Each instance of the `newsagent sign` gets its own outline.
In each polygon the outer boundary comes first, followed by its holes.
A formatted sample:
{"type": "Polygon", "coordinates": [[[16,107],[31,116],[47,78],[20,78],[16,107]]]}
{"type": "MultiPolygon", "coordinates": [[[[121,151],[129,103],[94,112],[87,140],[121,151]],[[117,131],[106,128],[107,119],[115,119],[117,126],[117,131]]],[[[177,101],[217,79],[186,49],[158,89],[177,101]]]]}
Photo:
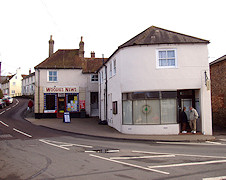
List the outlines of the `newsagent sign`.
{"type": "Polygon", "coordinates": [[[43,89],[44,93],[79,93],[79,89],[75,87],[46,87],[43,89]]]}

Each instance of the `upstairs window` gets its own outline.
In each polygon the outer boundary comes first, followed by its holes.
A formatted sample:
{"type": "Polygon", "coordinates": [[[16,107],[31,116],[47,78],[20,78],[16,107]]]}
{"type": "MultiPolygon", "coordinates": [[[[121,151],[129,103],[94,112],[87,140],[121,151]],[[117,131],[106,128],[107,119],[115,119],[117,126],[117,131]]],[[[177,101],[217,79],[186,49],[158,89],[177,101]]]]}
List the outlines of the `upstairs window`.
{"type": "Polygon", "coordinates": [[[112,77],[112,63],[110,63],[110,77],[112,77]]]}
{"type": "Polygon", "coordinates": [[[48,71],[48,81],[51,82],[57,82],[58,78],[57,75],[57,71],[48,71]]]}
{"type": "Polygon", "coordinates": [[[91,76],[91,82],[98,82],[98,75],[96,74],[92,75],[91,76]]]}
{"type": "Polygon", "coordinates": [[[113,60],[113,75],[117,74],[116,73],[116,60],[117,59],[113,60]]]}
{"type": "Polygon", "coordinates": [[[166,49],[168,50],[162,49],[164,50],[157,50],[157,67],[160,68],[169,68],[173,67],[173,68],[177,66],[176,51],[176,49],[166,49]]]}

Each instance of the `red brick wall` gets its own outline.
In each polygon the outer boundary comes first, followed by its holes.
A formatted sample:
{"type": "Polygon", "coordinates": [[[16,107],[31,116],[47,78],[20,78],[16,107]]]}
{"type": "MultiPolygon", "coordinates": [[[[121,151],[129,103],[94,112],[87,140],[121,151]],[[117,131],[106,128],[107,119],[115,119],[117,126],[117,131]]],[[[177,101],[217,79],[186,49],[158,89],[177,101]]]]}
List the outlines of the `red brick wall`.
{"type": "Polygon", "coordinates": [[[212,103],[213,121],[213,125],[217,126],[226,127],[226,60],[223,60],[223,61],[213,64],[210,66],[211,82],[211,87],[212,103]]]}

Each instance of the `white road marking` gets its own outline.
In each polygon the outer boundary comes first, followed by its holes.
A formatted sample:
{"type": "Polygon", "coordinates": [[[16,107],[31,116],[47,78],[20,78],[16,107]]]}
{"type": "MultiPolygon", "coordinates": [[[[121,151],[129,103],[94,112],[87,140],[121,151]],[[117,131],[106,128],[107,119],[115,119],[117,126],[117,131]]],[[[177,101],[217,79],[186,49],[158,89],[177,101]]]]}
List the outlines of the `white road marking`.
{"type": "Polygon", "coordinates": [[[118,161],[111,159],[95,155],[91,154],[89,154],[90,156],[101,159],[108,161],[114,162],[120,164],[122,164],[128,166],[137,168],[141,169],[155,172],[163,174],[167,174],[167,175],[171,173],[166,172],[153,169],[149,168],[136,165],[124,162],[118,161]]]}
{"type": "Polygon", "coordinates": [[[7,111],[11,109],[12,108],[10,107],[5,110],[7,111]]]}
{"type": "Polygon", "coordinates": [[[213,177],[207,178],[203,178],[203,180],[221,180],[226,179],[226,176],[222,176],[218,177],[213,177]]]}
{"type": "Polygon", "coordinates": [[[5,123],[1,121],[0,122],[0,123],[7,127],[8,127],[10,126],[5,123]]]}
{"type": "Polygon", "coordinates": [[[181,156],[196,157],[211,158],[215,158],[226,159],[226,157],[222,156],[224,157],[220,156],[213,156],[201,155],[197,155],[185,154],[181,154],[167,153],[153,152],[141,151],[137,151],[133,150],[132,152],[137,153],[152,154],[165,154],[172,155],[181,156]]]}
{"type": "Polygon", "coordinates": [[[157,155],[153,156],[141,156],[127,157],[112,157],[109,159],[119,159],[117,160],[124,159],[122,160],[131,159],[140,159],[151,158],[155,158],[170,157],[175,157],[175,155],[157,155]]]}
{"type": "Polygon", "coordinates": [[[90,148],[94,148],[92,146],[84,145],[77,144],[73,144],[62,142],[55,141],[47,140],[40,139],[39,141],[40,141],[47,144],[57,147],[67,150],[71,150],[68,148],[67,147],[75,146],[80,147],[90,148]]]}
{"type": "Polygon", "coordinates": [[[32,136],[26,133],[19,130],[15,128],[13,128],[13,130],[26,136],[30,138],[32,137],[32,136]]]}
{"type": "Polygon", "coordinates": [[[179,142],[157,142],[155,143],[162,144],[169,144],[184,145],[200,145],[198,146],[203,145],[224,145],[226,144],[216,143],[213,142],[211,144],[210,141],[207,141],[207,143],[193,143],[179,142]]]}
{"type": "Polygon", "coordinates": [[[147,166],[150,168],[159,168],[172,167],[176,167],[187,166],[202,165],[209,164],[222,163],[226,163],[226,160],[217,160],[213,161],[209,161],[197,162],[188,163],[174,164],[163,165],[155,166],[147,166]]]}
{"type": "Polygon", "coordinates": [[[0,112],[0,115],[4,113],[5,113],[5,109],[4,111],[0,112]]]}

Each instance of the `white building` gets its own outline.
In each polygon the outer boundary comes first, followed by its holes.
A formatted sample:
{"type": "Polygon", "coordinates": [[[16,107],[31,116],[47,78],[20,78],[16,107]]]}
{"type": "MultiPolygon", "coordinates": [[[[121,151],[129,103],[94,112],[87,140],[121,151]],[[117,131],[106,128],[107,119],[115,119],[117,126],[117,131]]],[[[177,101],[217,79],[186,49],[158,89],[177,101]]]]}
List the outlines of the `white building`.
{"type": "Polygon", "coordinates": [[[24,75],[21,74],[21,68],[18,68],[16,71],[16,73],[14,75],[8,76],[7,77],[2,83],[2,91],[4,95],[7,95],[12,97],[17,96],[21,96],[21,90],[22,92],[21,88],[22,86],[21,81],[24,75]]]}
{"type": "Polygon", "coordinates": [[[22,80],[22,95],[27,96],[33,96],[35,92],[35,72],[31,73],[31,71],[29,71],[29,75],[25,76],[22,80]]]}
{"type": "Polygon", "coordinates": [[[98,116],[99,109],[98,102],[98,75],[95,73],[97,70],[103,63],[103,58],[95,58],[95,53],[91,51],[91,58],[84,58],[84,43],[81,37],[81,41],[79,45],[79,49],[62,49],[57,51],[53,54],[53,46],[54,42],[51,37],[49,44],[49,51],[50,53],[48,58],[35,67],[35,118],[48,117],[63,117],[64,112],[70,112],[71,117],[80,117],[81,110],[85,109],[87,115],[92,116],[98,116]]]}
{"type": "Polygon", "coordinates": [[[207,46],[209,41],[152,26],[120,46],[110,57],[106,63],[99,69],[99,73],[100,115],[100,120],[107,120],[109,125],[114,128],[123,133],[130,134],[178,134],[180,130],[179,115],[183,106],[187,107],[187,114],[190,106],[192,106],[198,110],[200,117],[197,123],[197,131],[210,135],[212,134],[211,101],[209,82],[207,79],[209,75],[208,50],[207,46]]]}

